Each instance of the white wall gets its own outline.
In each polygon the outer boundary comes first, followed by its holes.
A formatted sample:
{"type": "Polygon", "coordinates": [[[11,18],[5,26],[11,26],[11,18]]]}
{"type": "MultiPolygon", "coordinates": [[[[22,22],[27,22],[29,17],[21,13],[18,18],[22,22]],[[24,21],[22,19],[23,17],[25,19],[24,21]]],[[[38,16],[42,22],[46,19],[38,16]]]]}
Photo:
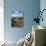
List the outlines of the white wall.
{"type": "Polygon", "coordinates": [[[3,42],[4,40],[4,3],[3,2],[5,1],[1,0],[0,1],[0,42],[3,42]]]}
{"type": "MultiPolygon", "coordinates": [[[[46,9],[46,0],[40,0],[40,7],[41,11],[44,9],[46,9]]],[[[46,28],[46,11],[44,11],[42,17],[43,17],[43,21],[44,22],[40,21],[40,25],[45,26],[46,28]]]]}

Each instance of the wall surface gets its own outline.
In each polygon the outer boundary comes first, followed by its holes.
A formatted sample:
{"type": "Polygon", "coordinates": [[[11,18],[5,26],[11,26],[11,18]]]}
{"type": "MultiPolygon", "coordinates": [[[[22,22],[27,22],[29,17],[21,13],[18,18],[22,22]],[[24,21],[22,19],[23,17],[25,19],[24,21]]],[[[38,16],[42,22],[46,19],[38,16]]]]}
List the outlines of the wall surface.
{"type": "MultiPolygon", "coordinates": [[[[43,16],[43,21],[44,22],[40,21],[40,25],[45,26],[46,28],[46,10],[43,12],[42,18],[43,16]]],[[[41,0],[40,3],[40,7],[41,11],[44,9],[46,9],[46,4],[46,0],[41,0]]]]}
{"type": "Polygon", "coordinates": [[[4,6],[5,4],[4,9],[5,7],[4,12],[4,30],[5,40],[10,41],[17,41],[21,38],[25,36],[30,30],[31,32],[32,25],[32,21],[34,18],[34,17],[38,16],[34,13],[37,12],[38,12],[40,8],[40,0],[4,0],[4,6]],[[20,10],[24,11],[24,27],[22,28],[15,28],[17,27],[13,28],[11,26],[11,14],[13,9],[16,10],[20,10]]]}
{"type": "Polygon", "coordinates": [[[4,2],[3,1],[5,0],[0,0],[0,42],[3,42],[4,40],[4,2]]]}

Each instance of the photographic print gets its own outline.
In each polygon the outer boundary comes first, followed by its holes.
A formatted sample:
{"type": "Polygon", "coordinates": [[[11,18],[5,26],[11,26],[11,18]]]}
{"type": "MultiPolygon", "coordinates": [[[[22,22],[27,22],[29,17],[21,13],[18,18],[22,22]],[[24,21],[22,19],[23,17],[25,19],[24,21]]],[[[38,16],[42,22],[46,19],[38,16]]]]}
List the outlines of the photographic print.
{"type": "Polygon", "coordinates": [[[23,11],[13,11],[11,18],[11,27],[23,27],[24,23],[24,15],[23,11]]]}

